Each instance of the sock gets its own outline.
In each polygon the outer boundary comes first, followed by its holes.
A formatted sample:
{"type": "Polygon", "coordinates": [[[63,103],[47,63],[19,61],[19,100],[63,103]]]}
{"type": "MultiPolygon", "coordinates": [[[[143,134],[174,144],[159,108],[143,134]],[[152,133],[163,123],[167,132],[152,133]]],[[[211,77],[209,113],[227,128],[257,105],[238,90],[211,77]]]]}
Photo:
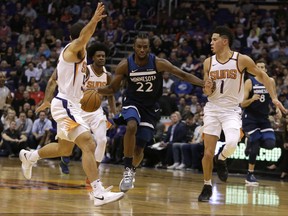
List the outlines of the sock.
{"type": "Polygon", "coordinates": [[[226,160],[226,157],[221,153],[223,152],[221,152],[218,157],[219,160],[226,160]]]}
{"type": "Polygon", "coordinates": [[[133,158],[124,157],[124,166],[126,170],[127,167],[131,169],[133,167],[132,164],[133,158]]]}
{"type": "Polygon", "coordinates": [[[100,179],[98,179],[96,180],[91,183],[91,188],[92,186],[93,190],[97,190],[97,189],[101,188],[102,185],[100,179]]]}
{"type": "Polygon", "coordinates": [[[205,179],[204,181],[204,185],[211,185],[212,187],[212,183],[211,179],[206,181],[205,179]]]}
{"type": "Polygon", "coordinates": [[[38,155],[38,150],[33,151],[30,155],[29,159],[31,162],[35,162],[39,160],[40,158],[39,153],[38,155]]]}

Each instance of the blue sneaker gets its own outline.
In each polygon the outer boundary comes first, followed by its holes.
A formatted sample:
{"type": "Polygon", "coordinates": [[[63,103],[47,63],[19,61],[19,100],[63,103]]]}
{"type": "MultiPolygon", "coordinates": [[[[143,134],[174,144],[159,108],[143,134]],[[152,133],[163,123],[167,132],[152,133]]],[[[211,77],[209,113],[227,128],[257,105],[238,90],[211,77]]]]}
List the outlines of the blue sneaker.
{"type": "Polygon", "coordinates": [[[59,165],[61,173],[64,174],[69,174],[69,169],[68,165],[70,161],[70,158],[68,157],[61,157],[61,160],[59,165]]]}
{"type": "Polygon", "coordinates": [[[253,173],[248,172],[247,176],[245,181],[246,185],[251,186],[258,186],[259,184],[259,183],[253,174],[253,173]]]}

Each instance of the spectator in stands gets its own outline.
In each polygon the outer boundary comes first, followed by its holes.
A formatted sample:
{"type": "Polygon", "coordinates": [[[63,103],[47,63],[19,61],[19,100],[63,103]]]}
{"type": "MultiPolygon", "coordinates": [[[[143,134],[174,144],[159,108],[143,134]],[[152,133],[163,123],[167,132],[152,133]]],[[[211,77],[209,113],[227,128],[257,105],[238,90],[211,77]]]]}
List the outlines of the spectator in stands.
{"type": "Polygon", "coordinates": [[[34,121],[32,129],[33,139],[34,142],[33,142],[32,146],[28,146],[33,149],[34,149],[42,147],[46,144],[50,142],[50,129],[52,129],[52,122],[48,119],[47,118],[45,111],[40,111],[39,114],[39,118],[34,121]]]}
{"type": "Polygon", "coordinates": [[[25,71],[25,75],[27,79],[27,82],[30,82],[32,76],[33,77],[34,77],[36,81],[39,81],[41,77],[42,72],[43,71],[38,69],[40,68],[35,67],[34,63],[32,62],[31,61],[28,65],[28,67],[25,71]]]}
{"type": "Polygon", "coordinates": [[[31,33],[30,34],[31,30],[30,27],[28,25],[24,25],[22,29],[22,33],[20,34],[18,38],[18,43],[23,47],[21,48],[25,48],[26,47],[26,43],[29,41],[32,41],[33,39],[33,37],[31,33]]]}
{"type": "Polygon", "coordinates": [[[19,100],[19,112],[24,111],[25,111],[24,106],[25,103],[28,103],[30,105],[29,108],[29,109],[32,108],[30,109],[35,110],[35,104],[36,106],[35,100],[31,98],[29,93],[28,91],[24,91],[23,95],[23,99],[21,100],[19,100]]]}
{"type": "Polygon", "coordinates": [[[1,118],[2,124],[3,122],[4,130],[5,130],[9,128],[11,122],[14,121],[16,122],[17,118],[16,113],[14,109],[10,107],[9,109],[8,107],[7,113],[8,114],[4,116],[4,114],[1,118]]]}
{"type": "Polygon", "coordinates": [[[178,110],[176,100],[174,98],[170,97],[169,90],[165,88],[164,87],[162,95],[159,99],[159,103],[161,114],[161,116],[169,116],[174,112],[178,110]]]}
{"type": "Polygon", "coordinates": [[[163,75],[163,90],[165,87],[168,92],[169,94],[171,90],[171,87],[174,82],[170,77],[170,73],[168,72],[164,72],[163,75]]]}
{"type": "Polygon", "coordinates": [[[161,144],[162,147],[165,147],[165,154],[164,156],[165,160],[165,164],[169,165],[170,164],[171,166],[166,167],[172,169],[175,167],[179,165],[179,162],[177,165],[177,162],[173,161],[173,145],[174,143],[185,142],[186,140],[187,129],[185,123],[181,121],[181,116],[179,112],[178,111],[173,113],[172,113],[170,117],[171,119],[171,124],[168,129],[165,137],[161,144]]]}
{"type": "Polygon", "coordinates": [[[37,17],[37,12],[33,9],[32,4],[33,3],[28,2],[27,4],[20,13],[24,18],[28,18],[33,22],[37,17]]]}
{"type": "Polygon", "coordinates": [[[8,42],[10,38],[12,33],[11,30],[10,26],[8,26],[6,20],[2,20],[1,22],[0,29],[0,41],[4,41],[8,42]]]}
{"type": "Polygon", "coordinates": [[[30,98],[33,99],[34,99],[35,103],[36,106],[40,104],[43,100],[44,99],[44,95],[45,95],[43,91],[41,91],[38,83],[36,82],[35,82],[32,87],[31,92],[28,94],[30,94],[30,98]]]}
{"type": "Polygon", "coordinates": [[[268,50],[269,54],[269,56],[272,60],[276,59],[279,55],[279,41],[277,35],[272,32],[272,27],[268,27],[267,26],[266,31],[263,35],[260,36],[260,41],[264,43],[264,47],[268,50]]]}
{"type": "Polygon", "coordinates": [[[26,135],[27,138],[31,136],[31,135],[33,124],[32,120],[29,118],[27,118],[27,116],[25,112],[20,112],[19,117],[16,121],[16,127],[18,131],[25,135],[26,135]]]}
{"type": "Polygon", "coordinates": [[[27,138],[25,135],[20,133],[21,132],[16,129],[16,123],[15,121],[11,121],[9,127],[3,132],[2,136],[4,148],[6,148],[8,151],[9,157],[13,157],[18,156],[21,149],[25,149],[26,148],[26,144],[27,138]]]}
{"type": "Polygon", "coordinates": [[[6,74],[2,72],[0,72],[0,119],[1,117],[2,116],[5,104],[11,104],[13,99],[12,96],[11,92],[8,87],[5,86],[6,76],[6,74]]]}

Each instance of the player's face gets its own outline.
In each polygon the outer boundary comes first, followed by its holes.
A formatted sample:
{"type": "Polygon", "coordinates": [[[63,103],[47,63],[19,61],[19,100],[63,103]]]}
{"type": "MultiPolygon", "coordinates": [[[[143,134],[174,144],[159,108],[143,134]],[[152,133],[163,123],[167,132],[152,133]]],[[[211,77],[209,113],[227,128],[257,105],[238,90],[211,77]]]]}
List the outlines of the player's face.
{"type": "Polygon", "coordinates": [[[96,51],[93,57],[93,59],[94,63],[98,66],[103,66],[105,65],[106,57],[105,52],[103,51],[96,51]]]}
{"type": "Polygon", "coordinates": [[[147,56],[150,51],[149,39],[148,38],[146,39],[142,39],[138,38],[138,40],[137,38],[134,44],[134,48],[135,54],[138,58],[143,59],[147,57],[147,56]]]}
{"type": "Polygon", "coordinates": [[[222,37],[217,33],[213,33],[212,37],[211,38],[211,44],[210,42],[211,47],[211,51],[214,53],[220,52],[218,51],[223,49],[221,48],[223,48],[225,44],[225,40],[228,40],[222,37]]]}
{"type": "Polygon", "coordinates": [[[266,63],[264,63],[260,62],[262,63],[257,63],[256,65],[257,67],[265,72],[267,72],[267,70],[265,64],[266,63]]]}

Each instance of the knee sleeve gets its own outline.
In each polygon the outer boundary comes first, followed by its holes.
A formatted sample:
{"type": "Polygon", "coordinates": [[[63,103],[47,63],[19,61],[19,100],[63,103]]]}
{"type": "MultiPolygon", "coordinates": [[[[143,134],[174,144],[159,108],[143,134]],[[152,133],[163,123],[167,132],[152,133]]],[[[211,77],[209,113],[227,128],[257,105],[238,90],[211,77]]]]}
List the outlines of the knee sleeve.
{"type": "Polygon", "coordinates": [[[93,131],[93,136],[96,143],[96,147],[94,155],[97,162],[101,162],[103,159],[105,153],[107,140],[106,133],[106,122],[102,121],[104,122],[100,124],[97,129],[93,131]]]}
{"type": "Polygon", "coordinates": [[[267,140],[263,140],[261,147],[267,149],[271,150],[272,149],[274,148],[276,144],[276,140],[270,139],[265,139],[267,140]]]}
{"type": "Polygon", "coordinates": [[[250,148],[251,150],[249,154],[249,164],[255,164],[257,155],[259,154],[260,146],[260,140],[255,140],[255,141],[250,143],[250,148]]]}
{"type": "Polygon", "coordinates": [[[241,130],[232,128],[230,129],[226,129],[228,130],[224,131],[225,137],[225,143],[226,143],[223,150],[221,154],[226,158],[230,157],[234,152],[237,146],[240,136],[240,131],[241,130]]]}

